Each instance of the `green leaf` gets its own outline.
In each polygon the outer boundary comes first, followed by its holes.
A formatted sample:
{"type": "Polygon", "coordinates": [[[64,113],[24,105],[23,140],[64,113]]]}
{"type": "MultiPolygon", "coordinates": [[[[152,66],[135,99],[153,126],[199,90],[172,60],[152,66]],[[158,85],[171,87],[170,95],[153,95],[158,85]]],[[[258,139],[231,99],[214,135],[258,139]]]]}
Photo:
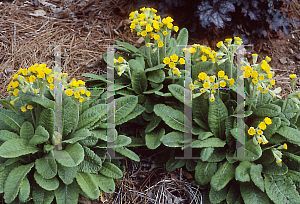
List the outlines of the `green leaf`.
{"type": "MultiPolygon", "coordinates": [[[[134,109],[134,110],[124,117],[119,119],[119,120],[115,122],[115,125],[119,125],[129,121],[130,120],[135,118],[141,114],[141,113],[145,111],[145,109],[142,105],[138,104],[137,103],[134,109]]],[[[118,116],[119,118],[119,115],[118,116]]]]}
{"type": "Polygon", "coordinates": [[[26,176],[23,180],[21,185],[20,188],[18,196],[19,200],[24,203],[29,198],[30,192],[30,184],[26,176]]]}
{"type": "Polygon", "coordinates": [[[281,161],[282,165],[280,166],[278,165],[274,162],[269,164],[265,163],[267,164],[262,164],[263,166],[263,172],[264,174],[277,175],[284,175],[288,172],[288,168],[286,164],[282,162],[281,161]]]}
{"type": "Polygon", "coordinates": [[[78,166],[72,167],[66,167],[58,163],[57,166],[57,170],[59,178],[67,185],[71,184],[76,177],[78,170],[78,166]]]}
{"type": "Polygon", "coordinates": [[[150,72],[148,71],[152,71],[159,70],[165,67],[167,65],[165,64],[159,64],[155,66],[150,68],[145,69],[145,73],[150,72]]]}
{"type": "Polygon", "coordinates": [[[146,126],[145,133],[149,133],[155,129],[159,124],[161,121],[161,117],[160,117],[156,115],[154,115],[153,119],[151,119],[150,123],[146,126]]]}
{"type": "MultiPolygon", "coordinates": [[[[194,119],[198,119],[204,122],[204,124],[208,124],[207,123],[208,120],[209,104],[207,99],[204,99],[204,95],[200,95],[202,96],[192,99],[192,114],[194,119]]],[[[200,126],[202,127],[201,124],[200,126]]]]}
{"type": "Polygon", "coordinates": [[[89,77],[90,78],[99,80],[105,83],[107,83],[107,80],[102,76],[90,73],[83,73],[82,76],[89,77]]]}
{"type": "Polygon", "coordinates": [[[45,190],[38,185],[33,185],[32,195],[34,203],[37,204],[51,204],[54,198],[54,193],[53,191],[49,191],[45,190]]]}
{"type": "Polygon", "coordinates": [[[37,126],[41,126],[45,128],[48,132],[50,137],[52,137],[54,133],[54,111],[51,109],[44,109],[41,113],[40,117],[39,122],[37,125],[37,126]]]}
{"type": "Polygon", "coordinates": [[[145,139],[146,143],[146,146],[150,149],[155,149],[160,146],[161,142],[160,140],[165,134],[165,129],[161,128],[157,128],[155,129],[149,133],[146,133],[145,139]]]}
{"type": "Polygon", "coordinates": [[[36,160],[35,163],[35,167],[38,173],[42,175],[44,179],[50,179],[54,177],[57,173],[57,164],[55,160],[56,159],[50,159],[50,158],[54,157],[54,155],[53,150],[48,154],[46,155],[42,158],[36,160]],[[49,159],[47,159],[45,158],[50,157],[49,159]]]}
{"type": "Polygon", "coordinates": [[[4,192],[4,188],[5,182],[7,178],[7,177],[12,170],[17,167],[21,165],[19,162],[15,162],[17,163],[14,163],[8,166],[4,166],[4,169],[0,171],[0,193],[3,193],[4,192]]]}
{"type": "Polygon", "coordinates": [[[39,186],[46,190],[51,191],[57,189],[59,185],[59,182],[57,178],[55,177],[54,177],[51,179],[47,179],[43,178],[43,176],[36,171],[35,170],[34,177],[34,178],[37,184],[41,185],[39,186]]]}
{"type": "Polygon", "coordinates": [[[235,180],[234,179],[228,191],[228,193],[226,197],[226,198],[227,203],[234,204],[232,203],[237,204],[243,204],[243,200],[241,196],[240,189],[240,182],[239,182],[235,180]]]}
{"type": "Polygon", "coordinates": [[[204,148],[202,149],[200,154],[202,162],[203,161],[207,161],[211,156],[213,154],[214,148],[210,147],[206,148],[204,148]]]}
{"type": "Polygon", "coordinates": [[[0,130],[0,140],[3,141],[7,141],[11,139],[17,139],[21,137],[15,133],[11,132],[7,130],[0,130]]]}
{"type": "Polygon", "coordinates": [[[245,203],[246,204],[269,204],[270,202],[269,198],[267,194],[263,192],[251,182],[240,182],[240,191],[242,196],[245,203]]]}
{"type": "Polygon", "coordinates": [[[149,81],[157,83],[162,83],[164,81],[165,77],[165,72],[163,70],[159,69],[159,70],[150,71],[147,73],[147,77],[149,81]]]}
{"type": "Polygon", "coordinates": [[[300,172],[291,170],[289,169],[288,173],[285,175],[290,178],[291,178],[294,183],[295,184],[298,189],[300,185],[299,181],[300,183],[300,172]]]}
{"type": "Polygon", "coordinates": [[[5,180],[4,193],[4,198],[6,203],[9,203],[13,201],[17,196],[20,188],[22,184],[23,180],[29,172],[34,165],[34,163],[31,163],[27,165],[24,165],[14,168],[9,174],[6,181],[5,180]]]}
{"type": "Polygon", "coordinates": [[[248,159],[252,161],[253,161],[261,157],[262,153],[262,149],[261,149],[260,145],[256,145],[254,144],[252,139],[251,139],[247,141],[245,145],[245,149],[244,156],[246,157],[250,157],[254,159],[248,159]]]}
{"type": "Polygon", "coordinates": [[[77,111],[73,111],[78,109],[77,108],[77,107],[74,100],[70,97],[65,94],[63,94],[63,107],[62,111],[63,129],[63,134],[64,136],[69,134],[73,129],[75,125],[77,116],[77,111]]]}
{"type": "Polygon", "coordinates": [[[167,125],[176,130],[178,130],[182,132],[190,132],[191,123],[190,122],[183,113],[177,110],[176,110],[169,106],[167,106],[163,104],[158,104],[154,105],[154,110],[155,114],[161,117],[167,125]],[[186,120],[186,124],[185,122],[186,120]]]}
{"type": "Polygon", "coordinates": [[[174,132],[171,132],[163,136],[162,135],[161,141],[165,146],[172,147],[181,147],[183,146],[182,141],[184,141],[184,133],[180,132],[176,132],[178,131],[174,132]]]}
{"type": "Polygon", "coordinates": [[[85,154],[84,156],[84,160],[79,164],[79,171],[81,172],[94,173],[98,172],[101,168],[102,164],[102,160],[101,159],[98,155],[94,153],[95,152],[87,147],[83,146],[85,154]]]}
{"type": "Polygon", "coordinates": [[[186,28],[182,28],[179,32],[177,37],[176,42],[178,45],[187,45],[188,41],[188,30],[186,28]]]}
{"type": "Polygon", "coordinates": [[[97,105],[92,107],[87,110],[81,115],[80,114],[78,123],[77,127],[77,130],[84,128],[88,129],[90,127],[95,123],[103,116],[106,114],[106,104],[99,104],[97,105]]]}
{"type": "Polygon", "coordinates": [[[4,123],[16,132],[19,132],[22,124],[24,123],[24,119],[18,115],[11,111],[1,108],[0,111],[0,121],[4,122],[4,123]]]}
{"type": "Polygon", "coordinates": [[[70,139],[62,141],[64,143],[72,143],[72,144],[76,143],[76,142],[84,139],[92,135],[92,131],[91,133],[88,129],[82,128],[84,129],[81,129],[75,132],[73,136],[70,139]]]}
{"type": "Polygon", "coordinates": [[[218,96],[215,96],[215,101],[211,102],[210,101],[208,116],[208,123],[211,130],[216,137],[221,138],[224,136],[225,130],[225,121],[228,116],[228,111],[226,107],[222,101],[218,96]]]}
{"type": "Polygon", "coordinates": [[[32,138],[34,134],[34,128],[32,124],[29,122],[27,121],[23,123],[20,130],[20,138],[22,139],[26,139],[24,140],[30,141],[31,137],[32,138]]]}
{"type": "Polygon", "coordinates": [[[3,143],[0,147],[0,156],[6,158],[15,158],[20,156],[25,155],[32,153],[32,154],[37,152],[38,150],[39,152],[39,148],[31,146],[28,146],[28,141],[24,139],[12,139],[3,143]]]}
{"type": "Polygon", "coordinates": [[[213,134],[212,132],[200,132],[198,136],[199,141],[200,140],[204,140],[214,135],[213,134]]]}
{"type": "Polygon", "coordinates": [[[250,169],[250,173],[251,179],[256,186],[262,191],[264,192],[264,180],[261,174],[263,168],[261,164],[253,164],[253,162],[250,169]]]}
{"type": "Polygon", "coordinates": [[[31,139],[29,141],[29,145],[34,145],[41,144],[47,141],[48,141],[49,137],[49,134],[47,130],[43,127],[42,126],[38,126],[35,131],[35,133],[31,139]]]}
{"type": "Polygon", "coordinates": [[[108,177],[116,179],[122,178],[123,174],[121,170],[115,165],[112,163],[108,162],[104,162],[100,170],[99,171],[99,172],[108,177]]]}
{"type": "Polygon", "coordinates": [[[140,51],[134,46],[126,42],[122,42],[117,40],[114,41],[118,44],[116,45],[121,45],[122,47],[127,49],[135,53],[140,51]]]}
{"type": "Polygon", "coordinates": [[[277,105],[273,104],[266,104],[262,106],[261,106],[254,110],[253,114],[259,117],[275,117],[280,115],[281,111],[281,107],[277,105]]]}
{"type": "Polygon", "coordinates": [[[100,196],[100,192],[99,188],[94,179],[91,175],[92,174],[86,173],[77,173],[76,180],[78,184],[82,190],[89,198],[93,199],[93,200],[98,198],[100,196]]]}
{"type": "Polygon", "coordinates": [[[92,177],[93,175],[95,181],[101,190],[107,193],[111,193],[110,194],[114,192],[115,190],[115,183],[113,179],[114,178],[110,178],[105,176],[101,174],[95,175],[97,174],[92,174],[92,177]]]}
{"type": "Polygon", "coordinates": [[[132,160],[139,162],[140,160],[139,156],[137,154],[125,147],[119,147],[115,148],[115,151],[131,159],[132,160]]]}
{"type": "Polygon", "coordinates": [[[80,191],[78,186],[75,181],[69,185],[64,185],[66,184],[60,183],[59,189],[58,187],[54,192],[56,199],[56,203],[59,204],[74,204],[78,202],[79,191],[80,191]]]}
{"type": "Polygon", "coordinates": [[[218,191],[217,192],[214,188],[210,188],[209,196],[210,200],[213,204],[222,202],[222,201],[226,199],[228,189],[226,188],[228,187],[224,187],[224,188],[218,191]]]}
{"type": "Polygon", "coordinates": [[[62,150],[62,157],[61,159],[57,158],[56,161],[62,165],[68,167],[72,167],[76,166],[83,161],[84,157],[84,150],[82,146],[78,143],[74,143],[76,144],[68,144],[64,150],[62,150]]]}
{"type": "Polygon", "coordinates": [[[47,98],[41,99],[43,98],[37,97],[33,97],[32,100],[33,101],[37,103],[46,108],[53,109],[54,111],[54,101],[51,100],[47,98]]]}
{"type": "Polygon", "coordinates": [[[226,143],[226,142],[218,138],[207,138],[209,139],[201,140],[196,140],[191,143],[191,147],[193,148],[197,148],[212,147],[224,147],[226,143]]]}
{"type": "Polygon", "coordinates": [[[169,159],[166,164],[166,170],[169,171],[174,171],[175,169],[183,167],[185,165],[186,161],[185,159],[177,159],[173,157],[169,159]]]}
{"type": "MultiPolygon", "coordinates": [[[[147,78],[143,69],[139,68],[134,70],[133,69],[132,75],[132,79],[131,77],[132,83],[132,87],[135,93],[137,94],[141,94],[145,91],[147,90],[147,86],[148,86],[147,82],[147,78]]],[[[131,61],[130,59],[129,63],[131,61]]],[[[137,63],[139,64],[138,61],[137,63]]]]}
{"type": "Polygon", "coordinates": [[[147,91],[143,92],[143,94],[151,94],[156,92],[160,92],[158,91],[161,90],[163,88],[163,84],[159,84],[158,86],[153,89],[151,89],[147,91]]]}
{"type": "Polygon", "coordinates": [[[290,142],[294,144],[300,145],[300,131],[296,129],[289,127],[283,126],[285,127],[280,127],[276,132],[283,136],[285,138],[290,142]]]}
{"type": "Polygon", "coordinates": [[[265,174],[265,186],[266,192],[270,199],[276,204],[280,204],[284,203],[289,204],[295,203],[295,204],[299,202],[300,198],[298,191],[297,192],[296,187],[293,182],[290,178],[285,176],[286,175],[278,175],[276,176],[265,174]]]}
{"type": "Polygon", "coordinates": [[[248,161],[243,161],[239,164],[240,165],[236,167],[235,172],[235,179],[242,182],[250,182],[250,169],[252,165],[253,164],[248,161]]]}
{"type": "Polygon", "coordinates": [[[131,138],[124,135],[118,135],[118,136],[115,141],[114,146],[115,147],[119,147],[126,146],[130,144],[132,140],[131,138]]]}
{"type": "Polygon", "coordinates": [[[195,178],[196,182],[200,184],[200,185],[204,185],[208,184],[211,180],[212,176],[216,173],[217,169],[217,163],[202,162],[201,160],[198,160],[197,165],[195,169],[195,178]]]}
{"type": "Polygon", "coordinates": [[[224,148],[220,147],[221,148],[214,148],[213,152],[210,157],[206,160],[203,159],[205,158],[201,158],[202,161],[213,162],[219,162],[223,160],[224,158],[225,160],[227,148],[225,146],[224,148]]]}
{"type": "Polygon", "coordinates": [[[225,187],[230,180],[234,178],[235,174],[235,169],[234,164],[230,163],[227,160],[217,171],[212,177],[211,180],[210,185],[211,183],[211,187],[215,188],[216,191],[220,190],[225,187]]]}
{"type": "Polygon", "coordinates": [[[177,84],[172,84],[168,86],[168,88],[172,95],[181,102],[184,103],[185,88],[177,84]]]}
{"type": "MultiPolygon", "coordinates": [[[[107,118],[114,117],[114,119],[115,123],[119,123],[120,120],[120,122],[125,121],[126,117],[127,116],[132,112],[133,112],[138,102],[138,97],[136,96],[125,96],[115,100],[115,110],[112,115],[108,115],[107,118]]],[[[106,105],[105,106],[106,108],[106,105]]]]}
{"type": "Polygon", "coordinates": [[[0,99],[0,104],[4,106],[6,108],[15,112],[16,113],[18,113],[18,111],[15,106],[14,106],[6,99],[0,99]]]}

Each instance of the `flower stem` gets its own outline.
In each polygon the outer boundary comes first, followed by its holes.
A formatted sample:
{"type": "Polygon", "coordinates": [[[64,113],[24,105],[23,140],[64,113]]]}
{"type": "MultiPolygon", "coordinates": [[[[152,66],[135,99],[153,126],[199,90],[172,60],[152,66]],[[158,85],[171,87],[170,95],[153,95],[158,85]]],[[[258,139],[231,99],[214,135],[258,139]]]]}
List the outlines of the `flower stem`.
{"type": "Polygon", "coordinates": [[[166,56],[166,36],[164,36],[163,40],[164,46],[163,44],[164,50],[164,59],[166,56]]]}
{"type": "Polygon", "coordinates": [[[79,119],[79,104],[80,103],[76,102],[77,112],[77,116],[74,127],[71,134],[70,138],[72,138],[72,137],[75,132],[75,131],[77,128],[78,123],[79,119]]]}
{"type": "Polygon", "coordinates": [[[147,47],[147,44],[150,43],[150,39],[147,37],[145,38],[146,52],[149,59],[149,66],[152,67],[153,67],[151,57],[150,51],[150,47],[147,47]]]}
{"type": "Polygon", "coordinates": [[[34,111],[35,110],[31,109],[31,113],[34,126],[36,129],[36,124],[34,111]]]}

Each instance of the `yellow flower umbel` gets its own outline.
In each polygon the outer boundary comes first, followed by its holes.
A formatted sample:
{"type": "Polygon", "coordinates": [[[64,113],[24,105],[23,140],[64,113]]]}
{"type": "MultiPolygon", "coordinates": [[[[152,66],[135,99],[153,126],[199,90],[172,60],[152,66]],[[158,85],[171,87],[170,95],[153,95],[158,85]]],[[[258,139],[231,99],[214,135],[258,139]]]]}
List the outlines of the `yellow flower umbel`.
{"type": "Polygon", "coordinates": [[[289,76],[290,78],[290,82],[293,90],[294,92],[294,86],[296,85],[296,81],[297,75],[295,74],[290,74],[289,76]]]}
{"type": "Polygon", "coordinates": [[[128,71],[128,73],[131,80],[131,75],[130,68],[128,63],[124,58],[120,56],[117,60],[115,59],[113,60],[117,63],[115,63],[115,68],[117,68],[118,72],[116,73],[120,76],[126,71],[128,71]]]}
{"type": "Polygon", "coordinates": [[[272,120],[268,117],[266,117],[263,122],[260,122],[257,128],[251,127],[249,128],[248,133],[249,135],[253,136],[253,143],[256,144],[262,144],[260,143],[266,144],[269,142],[263,134],[263,130],[264,130],[268,127],[266,126],[272,124],[272,120]]]}

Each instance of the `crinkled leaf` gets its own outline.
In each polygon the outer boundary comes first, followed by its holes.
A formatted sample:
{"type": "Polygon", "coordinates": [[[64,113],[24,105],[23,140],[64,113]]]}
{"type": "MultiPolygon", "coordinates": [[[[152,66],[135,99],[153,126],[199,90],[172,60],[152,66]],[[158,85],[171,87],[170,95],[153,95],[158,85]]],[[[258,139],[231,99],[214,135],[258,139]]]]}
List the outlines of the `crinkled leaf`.
{"type": "Polygon", "coordinates": [[[37,153],[35,152],[39,151],[39,148],[31,146],[28,145],[28,141],[24,139],[12,139],[3,143],[0,147],[0,156],[6,158],[15,158],[24,155],[37,153]]]}

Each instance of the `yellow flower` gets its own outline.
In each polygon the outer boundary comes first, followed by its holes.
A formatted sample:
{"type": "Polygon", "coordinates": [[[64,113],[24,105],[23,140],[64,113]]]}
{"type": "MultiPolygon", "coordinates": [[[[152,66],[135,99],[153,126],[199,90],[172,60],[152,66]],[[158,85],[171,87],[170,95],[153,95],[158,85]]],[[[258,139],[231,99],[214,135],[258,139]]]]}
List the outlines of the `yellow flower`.
{"type": "Polygon", "coordinates": [[[174,68],[175,67],[175,63],[174,62],[170,62],[169,65],[170,68],[174,68]]]}
{"type": "Polygon", "coordinates": [[[163,31],[163,35],[165,36],[169,33],[167,31],[163,31]]]}
{"type": "Polygon", "coordinates": [[[79,102],[81,102],[85,99],[83,97],[79,97],[79,102]]]}
{"type": "Polygon", "coordinates": [[[159,40],[158,43],[158,47],[163,47],[164,45],[163,41],[159,40]]]}
{"type": "Polygon", "coordinates": [[[161,37],[157,34],[156,35],[155,33],[154,38],[157,42],[160,38],[161,37]]]}
{"type": "Polygon", "coordinates": [[[270,84],[271,82],[271,85],[275,85],[275,80],[271,80],[270,84]]]}
{"type": "Polygon", "coordinates": [[[10,91],[11,89],[11,85],[9,84],[7,88],[7,91],[10,91]]]}
{"type": "Polygon", "coordinates": [[[191,53],[193,53],[197,50],[196,49],[192,47],[187,50],[191,53]]]}
{"type": "Polygon", "coordinates": [[[257,71],[253,71],[251,74],[252,79],[253,78],[257,78],[258,76],[258,72],[257,71]]]}
{"type": "Polygon", "coordinates": [[[170,23],[174,21],[170,16],[169,18],[169,16],[165,19],[170,23]]]}
{"type": "Polygon", "coordinates": [[[200,73],[199,73],[198,77],[200,80],[204,80],[208,78],[206,73],[202,72],[200,73]]]}
{"type": "Polygon", "coordinates": [[[277,163],[279,163],[283,160],[279,159],[278,158],[277,163]]]}
{"type": "Polygon", "coordinates": [[[17,74],[16,74],[11,78],[16,79],[17,79],[19,75],[17,74]]]}
{"type": "Polygon", "coordinates": [[[146,43],[146,47],[150,47],[150,43],[146,43]]]}
{"type": "Polygon", "coordinates": [[[203,85],[203,87],[207,89],[211,87],[210,86],[209,82],[205,82],[203,85]]]}
{"type": "Polygon", "coordinates": [[[202,55],[201,59],[203,62],[207,61],[207,57],[204,55],[202,55]]]}
{"type": "Polygon", "coordinates": [[[174,68],[173,71],[174,74],[177,74],[179,72],[178,68],[174,68]]]}
{"type": "Polygon", "coordinates": [[[147,31],[142,31],[141,34],[144,38],[147,34],[147,31]]]}
{"type": "Polygon", "coordinates": [[[264,75],[262,73],[259,77],[259,79],[261,82],[264,78],[264,75]]]}
{"type": "MultiPolygon", "coordinates": [[[[36,79],[37,78],[33,75],[29,77],[29,81],[31,82],[34,82],[36,79]]],[[[53,81],[53,80],[52,79],[52,81],[53,81]]],[[[49,83],[50,83],[50,82],[49,81],[49,83]]],[[[52,82],[51,81],[51,83],[52,83],[52,82]]]]}
{"type": "Polygon", "coordinates": [[[53,83],[53,78],[52,77],[48,77],[47,79],[48,83],[53,83]]]}
{"type": "Polygon", "coordinates": [[[170,58],[173,62],[177,62],[178,60],[178,56],[176,54],[172,54],[174,55],[170,56],[170,58]]]}
{"type": "Polygon", "coordinates": [[[265,130],[266,128],[266,123],[265,122],[261,122],[258,127],[262,130],[265,130]]]}
{"type": "Polygon", "coordinates": [[[226,75],[224,75],[224,79],[227,80],[228,80],[228,76],[226,75]]]}
{"type": "Polygon", "coordinates": [[[33,106],[32,105],[28,105],[27,108],[28,109],[33,109],[33,106]]]}
{"type": "Polygon", "coordinates": [[[80,89],[80,93],[83,94],[85,93],[85,89],[81,88],[83,89],[80,89]]]}
{"type": "Polygon", "coordinates": [[[218,77],[224,77],[225,73],[224,71],[219,71],[218,73],[218,77]]]}
{"type": "Polygon", "coordinates": [[[221,81],[220,84],[221,87],[225,87],[226,86],[226,82],[225,81],[221,81]]]}
{"type": "Polygon", "coordinates": [[[202,93],[203,93],[207,91],[203,88],[201,88],[200,91],[202,93]]]}
{"type": "Polygon", "coordinates": [[[179,28],[178,26],[174,26],[175,33],[176,32],[178,32],[179,28]]]}
{"type": "Polygon", "coordinates": [[[214,76],[210,76],[209,79],[209,80],[211,83],[215,81],[215,80],[214,76]]]}
{"type": "Polygon", "coordinates": [[[80,92],[79,91],[75,91],[74,96],[76,97],[74,98],[79,98],[80,96],[80,92]]]}
{"type": "Polygon", "coordinates": [[[184,58],[180,58],[179,61],[180,64],[185,64],[185,59],[184,58]]]}
{"type": "Polygon", "coordinates": [[[231,42],[232,40],[232,38],[228,38],[223,41],[227,42],[231,42]]]}
{"type": "Polygon", "coordinates": [[[162,21],[163,24],[167,25],[169,23],[167,19],[165,18],[163,18],[162,21]]]}
{"type": "Polygon", "coordinates": [[[151,32],[153,29],[151,25],[149,24],[146,25],[146,30],[147,32],[151,32]]]}
{"type": "Polygon", "coordinates": [[[214,85],[215,90],[216,89],[218,88],[218,84],[216,82],[214,85]]]}
{"type": "Polygon", "coordinates": [[[231,78],[229,81],[229,84],[231,87],[234,83],[234,78],[231,78]]]}
{"type": "Polygon", "coordinates": [[[172,23],[168,23],[167,26],[169,29],[172,29],[173,25],[172,23]]]}
{"type": "Polygon", "coordinates": [[[262,138],[259,138],[258,142],[260,145],[263,141],[262,138]]]}
{"type": "Polygon", "coordinates": [[[28,70],[27,69],[23,69],[22,72],[22,73],[25,77],[28,73],[28,70]]]}
{"type": "Polygon", "coordinates": [[[283,145],[284,149],[287,149],[287,144],[285,142],[283,145]]]}
{"type": "Polygon", "coordinates": [[[246,66],[245,68],[245,72],[246,71],[252,72],[252,70],[251,66],[246,66]]]}
{"type": "Polygon", "coordinates": [[[267,93],[268,92],[268,88],[265,90],[262,89],[261,92],[263,93],[267,93]]]}
{"type": "Polygon", "coordinates": [[[213,98],[212,96],[210,99],[211,102],[215,100],[214,96],[213,98]]]}
{"type": "Polygon", "coordinates": [[[298,76],[295,74],[291,74],[290,77],[292,79],[294,79],[298,76]]]}
{"type": "Polygon", "coordinates": [[[267,56],[266,55],[266,59],[269,63],[271,60],[271,58],[267,56]]]}
{"type": "Polygon", "coordinates": [[[52,91],[54,88],[54,84],[50,84],[49,87],[52,91]]]}
{"type": "Polygon", "coordinates": [[[249,136],[250,135],[254,135],[256,131],[255,130],[253,127],[250,127],[248,131],[249,136]]]}
{"type": "Polygon", "coordinates": [[[17,88],[19,86],[19,82],[18,81],[14,81],[16,82],[13,82],[12,86],[13,88],[17,88]]]}
{"type": "Polygon", "coordinates": [[[141,21],[139,22],[140,26],[145,26],[147,23],[147,21],[141,21]]]}
{"type": "Polygon", "coordinates": [[[216,46],[219,48],[220,48],[223,43],[223,41],[219,41],[216,46]]]}
{"type": "MultiPolygon", "coordinates": [[[[34,93],[37,94],[37,90],[35,89],[34,88],[34,93]]],[[[53,88],[54,88],[54,87],[53,86],[53,88]]]]}
{"type": "Polygon", "coordinates": [[[123,62],[124,59],[122,59],[124,58],[120,56],[118,59],[118,61],[119,63],[123,62]]]}
{"type": "Polygon", "coordinates": [[[253,84],[254,84],[258,83],[258,79],[257,78],[253,78],[252,80],[253,84]]]}
{"type": "Polygon", "coordinates": [[[183,48],[181,52],[186,52],[187,50],[187,48],[183,48]]]}
{"type": "Polygon", "coordinates": [[[244,71],[243,74],[245,78],[249,78],[251,74],[251,72],[249,71],[244,71]]]}
{"type": "Polygon", "coordinates": [[[170,58],[169,57],[165,57],[163,61],[163,63],[168,64],[170,63],[170,58]]]}
{"type": "Polygon", "coordinates": [[[69,96],[72,96],[73,94],[73,93],[72,89],[68,89],[64,92],[69,96]]]}
{"type": "Polygon", "coordinates": [[[272,122],[270,118],[268,117],[267,116],[264,120],[264,122],[268,125],[272,124],[272,122]]]}
{"type": "Polygon", "coordinates": [[[10,104],[14,105],[14,102],[12,101],[10,101],[10,104]]]}
{"type": "Polygon", "coordinates": [[[51,73],[53,71],[51,69],[47,68],[45,71],[45,72],[47,75],[51,73]]]}
{"type": "Polygon", "coordinates": [[[89,91],[86,92],[87,97],[90,97],[91,92],[89,91]]]}
{"type": "Polygon", "coordinates": [[[257,133],[258,135],[262,135],[263,133],[263,131],[259,129],[258,128],[257,133]]]}
{"type": "Polygon", "coordinates": [[[22,106],[21,109],[22,112],[26,112],[26,108],[22,106]]]}
{"type": "Polygon", "coordinates": [[[41,72],[36,76],[39,78],[44,78],[45,76],[45,74],[41,72]]]}

